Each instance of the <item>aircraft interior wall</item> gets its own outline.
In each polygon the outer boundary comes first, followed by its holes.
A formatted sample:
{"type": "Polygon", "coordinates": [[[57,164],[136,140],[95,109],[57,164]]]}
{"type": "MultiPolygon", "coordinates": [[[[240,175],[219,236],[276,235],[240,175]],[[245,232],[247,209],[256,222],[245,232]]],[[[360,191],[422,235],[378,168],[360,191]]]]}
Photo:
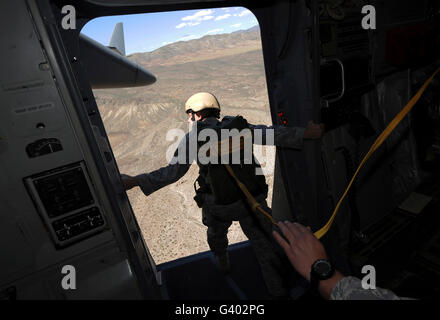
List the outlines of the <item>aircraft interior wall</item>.
{"type": "Polygon", "coordinates": [[[3,176],[0,182],[0,266],[0,296],[6,299],[106,299],[135,299],[160,296],[154,291],[155,277],[152,267],[140,239],[132,241],[128,236],[127,225],[132,224],[123,191],[106,188],[109,182],[102,180],[102,170],[93,157],[93,148],[83,130],[83,125],[68,87],[68,81],[61,70],[62,64],[55,57],[54,42],[50,43],[41,17],[35,2],[17,1],[2,1],[0,12],[8,12],[0,22],[0,27],[9,33],[2,33],[0,44],[4,59],[0,62],[2,90],[0,163],[3,176]],[[65,275],[72,272],[72,267],[81,271],[76,279],[79,290],[65,291],[61,283],[65,275]],[[143,284],[148,276],[154,280],[147,291],[143,284]],[[140,246],[142,255],[137,256],[134,245],[140,246]],[[138,266],[142,259],[143,274],[139,274],[138,266]],[[115,207],[111,197],[116,200],[119,207],[115,207]]]}
{"type": "MultiPolygon", "coordinates": [[[[321,111],[328,130],[324,142],[324,160],[330,183],[334,185],[333,202],[337,201],[355,170],[373,142],[386,126],[417,91],[423,83],[413,86],[418,74],[423,74],[425,81],[438,65],[432,52],[426,52],[425,57],[420,56],[416,62],[414,57],[407,57],[412,60],[400,65],[396,65],[396,50],[390,55],[390,34],[399,28],[420,24],[426,24],[426,15],[432,3],[428,1],[420,2],[416,8],[411,4],[390,1],[373,3],[380,14],[377,29],[363,38],[360,33],[352,48],[346,47],[345,52],[333,49],[344,47],[342,35],[350,17],[348,13],[342,22],[321,19],[321,24],[337,32],[338,36],[330,35],[322,28],[322,55],[327,58],[339,58],[345,65],[345,80],[352,83],[352,88],[346,88],[345,95],[342,99],[331,103],[321,111]],[[356,65],[350,65],[349,60],[355,61],[356,65]]],[[[413,111],[392,134],[381,149],[377,151],[361,171],[345,205],[345,210],[353,211],[350,216],[355,216],[358,230],[364,229],[388,214],[406,198],[420,182],[422,178],[416,153],[418,141],[414,134],[414,122],[413,111]]],[[[428,49],[430,45],[422,43],[420,50],[428,49]]],[[[323,93],[329,89],[324,81],[323,93]]],[[[324,74],[324,80],[328,80],[328,75],[324,74]]]]}

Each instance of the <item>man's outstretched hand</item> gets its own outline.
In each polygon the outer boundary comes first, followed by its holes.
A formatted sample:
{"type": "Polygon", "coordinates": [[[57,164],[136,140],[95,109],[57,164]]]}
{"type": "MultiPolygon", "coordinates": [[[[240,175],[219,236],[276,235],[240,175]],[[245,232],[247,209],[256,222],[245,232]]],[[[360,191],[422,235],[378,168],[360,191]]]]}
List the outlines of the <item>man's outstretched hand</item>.
{"type": "Polygon", "coordinates": [[[121,174],[121,178],[126,190],[129,190],[136,186],[138,186],[138,184],[135,178],[131,176],[125,174],[121,174]]]}
{"type": "Polygon", "coordinates": [[[315,124],[311,121],[309,121],[307,127],[305,128],[304,135],[304,139],[320,139],[325,129],[324,124],[315,124]]]}

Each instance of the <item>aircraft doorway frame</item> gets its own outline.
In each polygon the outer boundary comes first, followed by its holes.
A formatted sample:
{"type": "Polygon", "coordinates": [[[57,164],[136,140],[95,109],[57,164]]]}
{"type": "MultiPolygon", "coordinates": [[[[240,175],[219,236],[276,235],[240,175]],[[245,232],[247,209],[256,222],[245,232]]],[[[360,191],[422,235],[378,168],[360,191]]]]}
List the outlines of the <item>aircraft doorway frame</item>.
{"type": "Polygon", "coordinates": [[[32,1],[28,0],[27,4],[42,45],[49,63],[53,71],[53,76],[58,84],[59,95],[63,100],[69,114],[72,126],[78,140],[87,151],[83,154],[90,173],[93,177],[97,188],[101,194],[105,194],[107,203],[117,224],[117,229],[112,229],[124,240],[121,244],[128,257],[131,269],[137,281],[142,294],[145,299],[157,299],[161,297],[159,286],[160,278],[157,272],[155,263],[141,234],[140,229],[121,182],[116,164],[98,110],[94,101],[89,82],[85,78],[78,59],[79,55],[79,44],[78,37],[79,33],[74,30],[62,30],[61,25],[61,11],[55,10],[48,1],[32,1]]]}
{"type": "MultiPolygon", "coordinates": [[[[118,6],[106,7],[71,1],[82,15],[76,23],[79,31],[90,19],[100,16],[192,9],[200,9],[227,6],[238,6],[245,7],[253,12],[260,26],[268,93],[273,124],[283,124],[305,127],[309,119],[319,119],[319,107],[313,97],[318,95],[317,79],[309,76],[314,69],[315,77],[320,59],[310,49],[313,45],[310,41],[311,31],[315,29],[307,14],[310,10],[303,1],[289,2],[279,1],[267,5],[260,3],[256,4],[249,1],[215,1],[159,5],[131,6],[118,6]],[[283,112],[283,118],[278,117],[283,112]],[[290,26],[286,31],[285,25],[290,26]],[[276,20],[271,18],[277,16],[276,20]]],[[[138,271],[143,269],[140,257],[146,252],[155,272],[154,262],[143,240],[139,235],[139,227],[126,195],[123,191],[118,169],[86,75],[79,61],[78,31],[60,29],[62,12],[55,12],[47,1],[40,1],[37,5],[45,17],[45,22],[49,38],[44,41],[54,43],[54,48],[50,53],[52,59],[60,61],[59,72],[63,74],[68,82],[68,89],[71,95],[88,143],[92,148],[92,153],[113,208],[121,213],[129,227],[125,235],[130,244],[137,243],[133,249],[132,256],[137,262],[138,271]]],[[[306,143],[302,152],[277,148],[274,188],[284,189],[284,198],[274,203],[274,212],[288,212],[288,218],[307,224],[316,229],[326,221],[326,217],[320,217],[321,212],[330,212],[331,205],[325,184],[316,183],[325,178],[317,142],[306,143]]],[[[317,34],[312,34],[315,40],[317,34]]]]}

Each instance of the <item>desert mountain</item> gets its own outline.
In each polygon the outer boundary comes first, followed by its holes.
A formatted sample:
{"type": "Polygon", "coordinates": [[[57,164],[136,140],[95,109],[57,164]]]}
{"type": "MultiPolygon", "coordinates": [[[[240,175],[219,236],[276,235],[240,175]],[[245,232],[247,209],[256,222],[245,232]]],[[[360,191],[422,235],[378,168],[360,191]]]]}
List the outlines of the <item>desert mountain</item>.
{"type": "Polygon", "coordinates": [[[199,39],[187,41],[179,41],[162,47],[154,51],[146,53],[138,53],[128,56],[136,62],[148,68],[154,66],[180,64],[188,62],[207,60],[211,60],[217,57],[224,57],[254,50],[261,50],[259,27],[255,26],[247,30],[227,34],[207,35],[199,39]]]}
{"type": "MultiPolygon", "coordinates": [[[[186,99],[194,93],[201,91],[212,92],[220,100],[223,115],[243,115],[250,123],[271,125],[259,29],[257,27],[229,34],[209,35],[202,38],[188,41],[182,41],[167,45],[151,52],[132,54],[129,58],[150,70],[157,78],[157,82],[151,86],[135,88],[93,90],[94,94],[121,173],[135,175],[152,171],[166,165],[166,152],[175,141],[166,141],[167,133],[170,129],[177,128],[187,132],[188,128],[183,108],[186,99]]],[[[206,242],[206,228],[201,221],[201,210],[196,205],[193,199],[194,193],[193,185],[199,169],[194,165],[182,179],[175,183],[161,189],[147,197],[137,188],[128,191],[129,198],[146,241],[156,262],[160,263],[210,249],[206,242]]],[[[237,223],[234,223],[229,232],[230,243],[246,240],[237,223]]],[[[268,167],[273,167],[274,147],[266,147],[269,161],[268,167]]],[[[272,181],[272,174],[266,175],[270,186],[272,181]]]]}

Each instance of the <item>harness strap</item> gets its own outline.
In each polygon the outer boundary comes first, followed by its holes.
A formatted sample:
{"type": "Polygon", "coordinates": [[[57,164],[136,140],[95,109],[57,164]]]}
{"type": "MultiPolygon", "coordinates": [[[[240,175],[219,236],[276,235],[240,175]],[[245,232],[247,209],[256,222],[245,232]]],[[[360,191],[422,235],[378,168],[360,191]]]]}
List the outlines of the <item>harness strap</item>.
{"type": "Polygon", "coordinates": [[[236,182],[239,187],[245,195],[249,202],[253,211],[256,213],[259,212],[266,216],[272,223],[272,224],[276,225],[276,223],[272,216],[265,211],[261,206],[261,205],[252,195],[248,190],[246,186],[238,179],[232,169],[228,164],[224,164],[224,165],[229,173],[233,178],[236,182]]]}

